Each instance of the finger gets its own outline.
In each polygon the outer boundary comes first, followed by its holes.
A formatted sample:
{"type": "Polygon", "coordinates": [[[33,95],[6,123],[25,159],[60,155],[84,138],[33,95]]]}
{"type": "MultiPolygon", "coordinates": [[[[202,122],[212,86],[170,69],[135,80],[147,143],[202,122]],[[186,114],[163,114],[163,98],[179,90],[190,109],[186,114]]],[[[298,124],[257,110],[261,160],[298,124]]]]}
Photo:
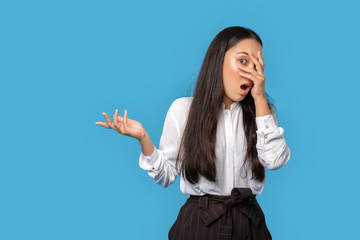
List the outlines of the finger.
{"type": "Polygon", "coordinates": [[[250,51],[249,54],[249,55],[251,59],[254,63],[256,66],[256,70],[257,70],[256,72],[261,75],[263,75],[262,72],[262,70],[263,72],[262,67],[260,63],[250,51]]]}
{"type": "Polygon", "coordinates": [[[122,121],[121,124],[122,122],[120,129],[122,134],[126,134],[127,128],[127,110],[125,110],[124,113],[124,118],[123,116],[122,121]]]}
{"type": "Polygon", "coordinates": [[[242,70],[246,72],[251,73],[253,70],[254,72],[254,69],[247,67],[243,65],[239,65],[238,67],[242,70]]]}
{"type": "Polygon", "coordinates": [[[112,125],[112,123],[110,119],[106,113],[104,111],[103,114],[108,125],[110,128],[112,125]]]}
{"type": "Polygon", "coordinates": [[[113,115],[114,121],[114,127],[113,127],[116,131],[120,131],[121,126],[119,126],[118,115],[118,109],[116,109],[115,112],[114,117],[113,115]]]}
{"type": "Polygon", "coordinates": [[[108,124],[103,122],[95,122],[96,125],[98,125],[102,126],[106,128],[109,128],[108,124]]]}
{"type": "Polygon", "coordinates": [[[251,60],[249,66],[251,67],[249,68],[255,71],[255,63],[251,60]]]}
{"type": "Polygon", "coordinates": [[[126,109],[125,108],[124,119],[123,123],[125,127],[126,129],[127,127],[127,114],[128,114],[126,109]]]}
{"type": "MultiPolygon", "coordinates": [[[[131,119],[127,118],[126,121],[127,125],[128,124],[136,123],[137,122],[131,119]]],[[[118,116],[118,120],[120,123],[124,123],[125,119],[124,117],[120,116],[118,116]]]]}
{"type": "Polygon", "coordinates": [[[258,52],[258,57],[259,61],[261,64],[264,70],[264,61],[262,55],[262,54],[259,50],[258,52]]]}
{"type": "Polygon", "coordinates": [[[254,63],[255,65],[259,64],[259,63],[258,59],[254,56],[252,52],[249,51],[249,55],[251,59],[254,63]]]}
{"type": "Polygon", "coordinates": [[[118,123],[118,118],[117,117],[118,113],[118,109],[116,109],[114,115],[113,114],[114,124],[115,128],[116,127],[118,123]]]}
{"type": "Polygon", "coordinates": [[[257,83],[258,79],[253,75],[248,73],[244,73],[240,72],[240,76],[241,75],[246,78],[250,80],[255,84],[257,83]]]}
{"type": "MultiPolygon", "coordinates": [[[[255,74],[256,70],[254,68],[244,67],[246,66],[242,66],[239,68],[245,72],[240,72],[242,71],[238,72],[243,76],[246,77],[240,73],[242,73],[249,74],[253,76],[257,75],[255,74]]],[[[253,63],[250,64],[253,65],[253,63]]]]}

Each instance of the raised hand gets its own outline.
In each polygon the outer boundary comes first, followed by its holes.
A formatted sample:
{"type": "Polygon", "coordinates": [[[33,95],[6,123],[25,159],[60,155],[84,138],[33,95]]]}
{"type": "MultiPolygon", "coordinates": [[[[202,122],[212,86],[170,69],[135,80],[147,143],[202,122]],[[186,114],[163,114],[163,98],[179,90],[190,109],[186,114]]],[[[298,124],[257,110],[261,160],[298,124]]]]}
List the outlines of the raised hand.
{"type": "Polygon", "coordinates": [[[110,118],[108,116],[105,112],[101,113],[104,115],[106,122],[95,122],[96,125],[99,125],[109,129],[113,129],[120,133],[120,134],[130,136],[139,140],[140,141],[146,134],[146,132],[141,123],[137,121],[130,119],[127,118],[127,110],[125,110],[124,117],[118,116],[118,109],[116,109],[114,114],[113,116],[114,122],[111,122],[110,118]]]}
{"type": "Polygon", "coordinates": [[[251,67],[246,67],[242,65],[239,65],[239,68],[245,72],[239,72],[240,75],[247,78],[253,82],[254,84],[251,90],[251,93],[254,99],[254,100],[262,98],[265,98],[265,83],[264,66],[264,62],[261,54],[259,50],[257,54],[258,56],[258,60],[250,51],[249,54],[250,59],[251,58],[252,62],[251,67]]]}

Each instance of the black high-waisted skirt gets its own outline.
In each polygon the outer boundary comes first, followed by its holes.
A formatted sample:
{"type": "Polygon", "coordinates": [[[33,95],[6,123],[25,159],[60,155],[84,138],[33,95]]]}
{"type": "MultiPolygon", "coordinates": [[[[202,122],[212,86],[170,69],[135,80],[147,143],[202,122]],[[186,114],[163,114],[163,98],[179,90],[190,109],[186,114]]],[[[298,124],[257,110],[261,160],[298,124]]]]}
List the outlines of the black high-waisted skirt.
{"type": "Polygon", "coordinates": [[[168,236],[170,240],[235,240],[271,240],[272,237],[266,225],[264,214],[256,199],[256,195],[253,195],[250,188],[233,188],[231,194],[227,196],[211,195],[207,194],[203,196],[196,196],[192,195],[186,200],[185,204],[181,207],[176,220],[169,231],[168,236]]]}

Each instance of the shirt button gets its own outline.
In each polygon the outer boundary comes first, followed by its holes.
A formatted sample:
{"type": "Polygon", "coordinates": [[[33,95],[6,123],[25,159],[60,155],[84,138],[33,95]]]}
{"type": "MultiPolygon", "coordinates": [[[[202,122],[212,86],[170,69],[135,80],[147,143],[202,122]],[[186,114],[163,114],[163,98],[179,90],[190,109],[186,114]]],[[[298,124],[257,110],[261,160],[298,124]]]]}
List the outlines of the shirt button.
{"type": "Polygon", "coordinates": [[[268,125],[265,126],[267,130],[269,127],[268,125]]]}
{"type": "Polygon", "coordinates": [[[267,139],[267,135],[265,135],[264,138],[267,139]]]}

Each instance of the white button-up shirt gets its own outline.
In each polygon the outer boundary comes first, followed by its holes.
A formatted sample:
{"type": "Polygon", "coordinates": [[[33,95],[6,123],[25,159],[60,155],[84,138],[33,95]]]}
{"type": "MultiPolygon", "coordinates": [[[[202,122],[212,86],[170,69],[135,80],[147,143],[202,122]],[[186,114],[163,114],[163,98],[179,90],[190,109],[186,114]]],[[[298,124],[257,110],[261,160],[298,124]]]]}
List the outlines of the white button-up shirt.
{"type": "MultiPolygon", "coordinates": [[[[263,190],[265,185],[265,179],[261,182],[251,178],[251,169],[248,161],[245,170],[247,169],[247,178],[245,173],[240,171],[246,152],[246,141],[243,127],[243,123],[241,102],[234,102],[229,109],[225,109],[225,104],[222,102],[222,109],[218,121],[215,150],[216,155],[215,162],[217,171],[216,176],[216,182],[212,182],[200,175],[200,181],[196,184],[191,184],[181,176],[180,169],[175,169],[176,158],[191,102],[194,97],[183,97],[175,100],[171,105],[166,116],[160,141],[159,148],[155,148],[154,152],[149,156],[145,156],[141,151],[139,159],[139,166],[143,169],[147,171],[148,175],[163,187],[167,187],[174,182],[178,175],[180,175],[180,189],[183,194],[200,195],[208,194],[217,195],[230,195],[233,187],[248,187],[252,189],[253,194],[259,195],[263,190]]],[[[256,146],[260,163],[268,169],[272,170],[280,168],[288,162],[290,158],[290,150],[285,141],[283,128],[278,126],[275,110],[271,109],[271,114],[264,116],[256,117],[257,131],[257,142],[256,146]]],[[[180,158],[179,168],[181,165],[181,160],[180,158]]]]}

